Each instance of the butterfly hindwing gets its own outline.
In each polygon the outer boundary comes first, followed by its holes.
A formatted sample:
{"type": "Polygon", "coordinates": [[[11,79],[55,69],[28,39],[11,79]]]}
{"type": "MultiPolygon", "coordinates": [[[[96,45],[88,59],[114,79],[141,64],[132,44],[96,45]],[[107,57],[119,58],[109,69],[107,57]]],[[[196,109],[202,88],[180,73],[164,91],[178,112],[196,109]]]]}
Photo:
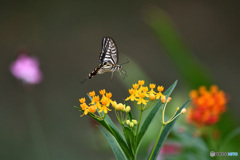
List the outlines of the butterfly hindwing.
{"type": "Polygon", "coordinates": [[[88,75],[89,79],[96,75],[97,74],[102,74],[106,72],[111,72],[113,67],[111,63],[106,62],[101,64],[100,63],[99,67],[96,68],[88,75]]]}

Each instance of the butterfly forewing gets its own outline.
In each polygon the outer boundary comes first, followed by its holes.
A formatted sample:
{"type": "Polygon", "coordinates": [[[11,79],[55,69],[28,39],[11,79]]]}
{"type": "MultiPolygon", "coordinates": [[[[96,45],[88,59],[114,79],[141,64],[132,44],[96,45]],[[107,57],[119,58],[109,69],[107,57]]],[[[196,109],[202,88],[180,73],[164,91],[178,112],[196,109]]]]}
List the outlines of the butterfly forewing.
{"type": "Polygon", "coordinates": [[[113,39],[108,37],[104,38],[103,37],[102,46],[102,51],[99,57],[99,61],[100,63],[104,63],[106,62],[111,63],[114,67],[118,62],[118,54],[117,47],[113,39]]]}

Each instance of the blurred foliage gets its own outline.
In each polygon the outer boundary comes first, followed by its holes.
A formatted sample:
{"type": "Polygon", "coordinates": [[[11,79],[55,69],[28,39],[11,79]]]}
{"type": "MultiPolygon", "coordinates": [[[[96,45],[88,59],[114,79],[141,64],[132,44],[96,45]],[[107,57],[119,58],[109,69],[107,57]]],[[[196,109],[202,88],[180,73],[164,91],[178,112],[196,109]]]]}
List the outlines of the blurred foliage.
{"type": "Polygon", "coordinates": [[[163,46],[166,51],[167,54],[175,66],[177,70],[184,79],[188,85],[192,88],[194,88],[198,87],[202,85],[206,85],[208,86],[212,84],[213,82],[211,75],[205,67],[195,59],[193,55],[186,46],[183,42],[169,16],[162,10],[158,8],[154,7],[149,7],[145,15],[145,20],[146,22],[154,32],[157,37],[159,41],[161,46],[163,46]]]}
{"type": "MultiPolygon", "coordinates": [[[[146,10],[145,15],[145,20],[147,24],[151,28],[158,39],[160,43],[159,43],[166,51],[166,53],[175,66],[180,75],[185,81],[187,86],[191,89],[195,89],[202,85],[209,86],[216,83],[211,75],[207,69],[200,62],[195,59],[193,54],[189,50],[180,37],[180,35],[172,22],[170,17],[162,10],[154,6],[151,6],[146,10]]],[[[187,133],[179,135],[173,133],[179,141],[181,141],[185,149],[184,155],[180,157],[177,155],[177,159],[190,159],[194,158],[201,159],[207,159],[206,154],[209,154],[211,148],[217,149],[216,146],[220,146],[219,151],[229,151],[230,148],[232,151],[236,151],[237,148],[239,148],[239,144],[236,143],[232,140],[229,139],[234,139],[240,142],[239,129],[234,129],[239,126],[239,125],[235,117],[232,117],[232,113],[229,111],[222,116],[221,119],[215,127],[216,128],[221,131],[221,139],[215,140],[209,138],[213,135],[207,135],[209,137],[204,139],[210,147],[209,149],[206,145],[205,142],[198,138],[192,138],[193,133],[188,137],[187,133]],[[198,141],[197,143],[185,144],[193,141],[190,139],[194,139],[194,141],[198,141]],[[221,146],[222,142],[226,146],[221,146]],[[198,149],[198,148],[202,146],[202,149],[198,149]],[[197,152],[194,151],[195,148],[197,152]]],[[[168,157],[171,159],[175,159],[174,157],[168,157]]],[[[214,132],[210,131],[209,133],[211,134],[214,132]]]]}

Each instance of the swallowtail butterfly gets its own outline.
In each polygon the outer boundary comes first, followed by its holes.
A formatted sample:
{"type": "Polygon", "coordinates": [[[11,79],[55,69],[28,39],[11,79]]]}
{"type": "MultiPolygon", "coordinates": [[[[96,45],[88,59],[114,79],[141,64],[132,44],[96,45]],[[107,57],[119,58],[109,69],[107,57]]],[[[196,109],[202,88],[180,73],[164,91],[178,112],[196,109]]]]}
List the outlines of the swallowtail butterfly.
{"type": "MultiPolygon", "coordinates": [[[[118,62],[118,52],[116,44],[112,38],[108,37],[104,37],[102,41],[102,49],[99,58],[99,67],[95,68],[90,74],[89,72],[88,78],[82,81],[82,83],[86,81],[87,79],[91,79],[93,77],[98,74],[102,74],[106,72],[112,72],[111,80],[113,77],[113,72],[118,71],[119,71],[120,75],[121,75],[121,71],[124,75],[124,77],[126,76],[126,72],[122,67],[122,65],[119,65],[118,62]]],[[[130,62],[127,60],[128,61],[122,64],[124,64],[130,62]]]]}

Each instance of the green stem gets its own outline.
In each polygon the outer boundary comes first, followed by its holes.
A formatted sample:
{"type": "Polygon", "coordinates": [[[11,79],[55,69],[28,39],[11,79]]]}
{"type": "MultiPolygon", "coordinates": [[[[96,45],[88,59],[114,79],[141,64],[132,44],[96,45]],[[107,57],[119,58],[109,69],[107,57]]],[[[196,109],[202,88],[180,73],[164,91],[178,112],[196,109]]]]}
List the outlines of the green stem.
{"type": "Polygon", "coordinates": [[[166,105],[168,103],[165,103],[163,108],[162,115],[162,124],[166,123],[164,121],[164,116],[166,105]]]}
{"type": "Polygon", "coordinates": [[[135,101],[133,101],[133,103],[137,109],[138,108],[140,110],[142,109],[138,107],[135,101]]]}
{"type": "MultiPolygon", "coordinates": [[[[134,143],[137,143],[138,136],[140,124],[141,124],[141,120],[143,111],[142,108],[142,104],[141,106],[141,110],[139,119],[136,133],[136,137],[135,141],[137,141],[134,143]]],[[[136,160],[137,152],[137,148],[133,149],[135,150],[134,156],[134,160],[136,160]]]]}
{"type": "Polygon", "coordinates": [[[161,129],[158,136],[157,141],[155,144],[153,149],[152,150],[149,160],[151,160],[154,152],[158,143],[158,142],[160,139],[162,132],[163,129],[165,125],[163,124],[162,123],[161,129]]]}
{"type": "Polygon", "coordinates": [[[143,110],[146,110],[154,105],[156,101],[152,101],[150,104],[151,105],[149,105],[143,110]]]}

